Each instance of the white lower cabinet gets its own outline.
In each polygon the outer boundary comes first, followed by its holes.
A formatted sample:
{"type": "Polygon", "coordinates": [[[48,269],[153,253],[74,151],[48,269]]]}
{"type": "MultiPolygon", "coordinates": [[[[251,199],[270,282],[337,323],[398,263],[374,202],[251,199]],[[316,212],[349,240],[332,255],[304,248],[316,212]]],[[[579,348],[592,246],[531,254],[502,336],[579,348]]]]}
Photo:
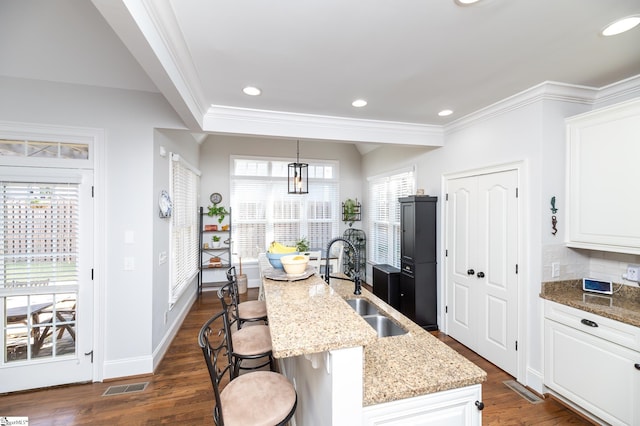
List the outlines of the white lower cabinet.
{"type": "Polygon", "coordinates": [[[376,425],[395,426],[404,426],[408,425],[417,426],[481,426],[481,412],[476,405],[476,401],[481,401],[481,384],[461,388],[385,403],[369,406],[363,408],[363,425],[372,426],[376,425]]]}
{"type": "Polygon", "coordinates": [[[598,336],[611,330],[624,330],[623,341],[628,341],[628,333],[638,334],[638,328],[605,318],[551,302],[545,301],[545,357],[544,380],[546,386],[560,396],[602,420],[613,425],[640,425],[640,352],[609,340],[598,336]]]}

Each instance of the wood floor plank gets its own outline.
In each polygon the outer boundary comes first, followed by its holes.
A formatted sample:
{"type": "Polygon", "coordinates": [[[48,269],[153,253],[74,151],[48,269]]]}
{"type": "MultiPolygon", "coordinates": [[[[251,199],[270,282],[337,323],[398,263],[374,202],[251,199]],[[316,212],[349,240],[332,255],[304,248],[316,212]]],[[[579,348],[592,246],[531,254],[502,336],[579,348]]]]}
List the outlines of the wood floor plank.
{"type": "MultiPolygon", "coordinates": [[[[103,383],[79,384],[12,394],[0,395],[0,416],[27,416],[31,426],[52,425],[157,425],[161,424],[200,425],[212,425],[213,392],[201,351],[197,343],[198,332],[207,319],[221,308],[215,292],[206,292],[195,303],[154,375],[115,380],[103,383]],[[139,383],[150,382],[143,392],[107,396],[101,396],[110,386],[139,383]]],[[[591,424],[581,417],[550,398],[539,404],[532,404],[502,383],[513,378],[448,336],[435,331],[438,338],[488,372],[488,380],[483,386],[483,425],[585,425],[591,424]]],[[[249,289],[248,293],[242,296],[243,300],[257,298],[257,289],[249,289]]]]}

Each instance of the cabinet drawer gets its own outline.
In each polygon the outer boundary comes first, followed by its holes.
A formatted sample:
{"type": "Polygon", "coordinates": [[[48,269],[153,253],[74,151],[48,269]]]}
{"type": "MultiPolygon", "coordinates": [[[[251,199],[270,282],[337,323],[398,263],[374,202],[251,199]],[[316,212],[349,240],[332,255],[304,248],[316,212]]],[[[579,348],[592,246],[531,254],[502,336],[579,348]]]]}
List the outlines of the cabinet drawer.
{"type": "Polygon", "coordinates": [[[544,305],[544,317],[555,321],[581,331],[623,346],[636,351],[640,351],[640,328],[574,308],[554,302],[545,300],[544,305]]]}
{"type": "Polygon", "coordinates": [[[415,273],[415,264],[413,263],[406,262],[402,261],[401,264],[401,271],[402,273],[413,277],[415,273]]]}

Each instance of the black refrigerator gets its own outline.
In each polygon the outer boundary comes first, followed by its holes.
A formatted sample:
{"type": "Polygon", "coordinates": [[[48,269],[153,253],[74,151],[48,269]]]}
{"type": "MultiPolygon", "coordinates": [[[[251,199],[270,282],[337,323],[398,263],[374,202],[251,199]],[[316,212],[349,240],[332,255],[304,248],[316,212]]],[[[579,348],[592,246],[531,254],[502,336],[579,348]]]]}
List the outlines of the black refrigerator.
{"type": "Polygon", "coordinates": [[[437,286],[436,249],[436,211],[437,197],[425,196],[410,196],[399,199],[401,210],[401,246],[400,301],[400,312],[427,330],[437,330],[437,286]]]}

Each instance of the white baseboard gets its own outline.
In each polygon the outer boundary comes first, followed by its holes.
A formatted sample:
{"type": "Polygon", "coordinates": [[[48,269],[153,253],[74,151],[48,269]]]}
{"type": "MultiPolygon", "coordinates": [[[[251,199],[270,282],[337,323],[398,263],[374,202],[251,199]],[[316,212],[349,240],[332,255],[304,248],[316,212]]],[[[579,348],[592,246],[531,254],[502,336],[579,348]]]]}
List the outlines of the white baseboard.
{"type": "Polygon", "coordinates": [[[536,392],[541,395],[545,393],[545,388],[543,382],[543,374],[536,370],[530,369],[532,368],[527,368],[526,381],[525,385],[536,392]]]}

